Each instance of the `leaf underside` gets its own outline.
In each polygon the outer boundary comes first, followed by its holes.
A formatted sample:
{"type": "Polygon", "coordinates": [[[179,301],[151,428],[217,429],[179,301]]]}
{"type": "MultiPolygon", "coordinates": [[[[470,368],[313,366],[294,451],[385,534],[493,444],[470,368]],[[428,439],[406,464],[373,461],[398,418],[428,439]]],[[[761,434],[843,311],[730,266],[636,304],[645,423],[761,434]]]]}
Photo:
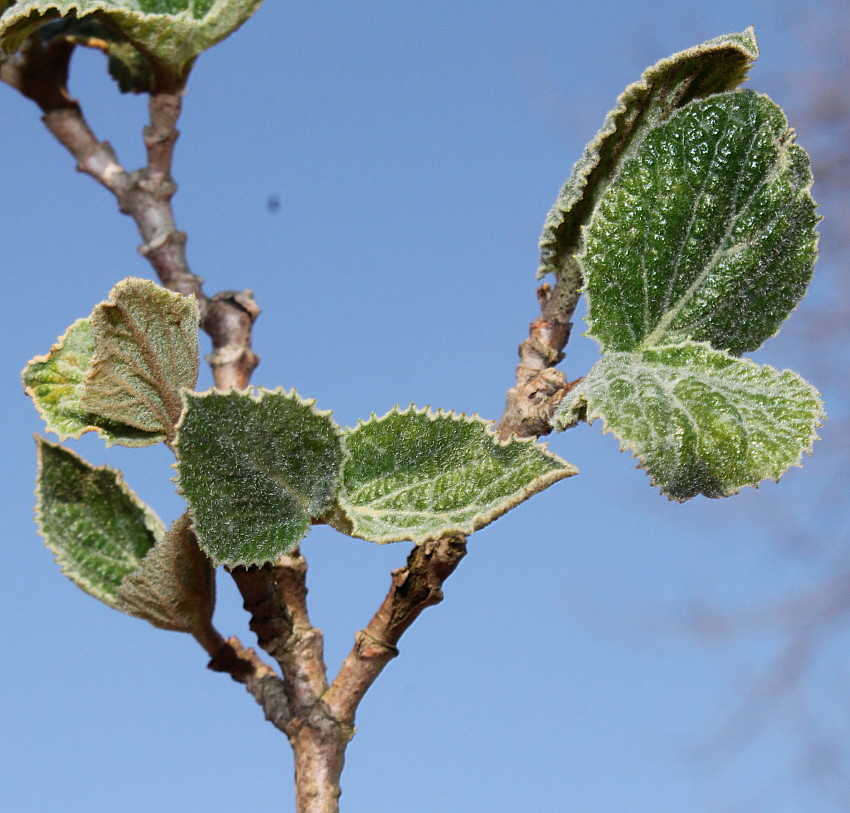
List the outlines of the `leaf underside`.
{"type": "Polygon", "coordinates": [[[295,394],[260,389],[258,397],[246,392],[184,393],[186,407],[179,427],[176,447],[179,490],[187,500],[201,546],[216,563],[230,566],[260,564],[271,561],[292,549],[307,534],[312,520],[330,509],[337,491],[343,458],[341,431],[329,416],[295,394]]]}
{"type": "Polygon", "coordinates": [[[703,344],[686,342],[680,345],[650,349],[641,354],[625,352],[606,352],[576,389],[572,391],[558,409],[555,422],[562,430],[581,420],[603,419],[604,429],[621,439],[621,449],[631,450],[651,476],[652,482],[673,499],[683,501],[700,494],[710,497],[725,497],[767,478],[777,480],[789,467],[799,465],[803,452],[810,452],[824,412],[816,390],[794,373],[736,358],[703,344]]]}
{"type": "Polygon", "coordinates": [[[575,474],[578,470],[534,442],[515,440],[500,442],[481,418],[409,408],[403,411],[396,408],[381,418],[374,417],[345,433],[345,444],[349,457],[345,464],[339,503],[342,515],[331,519],[343,532],[379,543],[409,540],[417,543],[451,533],[468,534],[482,528],[524,500],[562,478],[575,474]]]}
{"type": "Polygon", "coordinates": [[[620,173],[604,195],[586,231],[584,250],[579,257],[587,283],[590,333],[607,350],[635,350],[687,340],[703,341],[737,355],[757,348],[776,332],[807,290],[817,254],[816,207],[810,195],[812,180],[807,152],[791,141],[784,113],[766,97],[750,91],[735,91],[692,102],[646,136],[639,150],[623,164],[620,173]]]}
{"type": "Polygon", "coordinates": [[[85,378],[90,368],[94,351],[94,340],[89,319],[81,319],[71,325],[63,336],[58,339],[47,355],[34,358],[23,371],[22,376],[25,391],[32,399],[41,416],[45,420],[47,431],[56,433],[60,440],[71,438],[77,439],[86,432],[95,431],[105,440],[106,445],[143,446],[154,444],[164,439],[162,433],[146,432],[119,422],[113,422],[85,410],[81,404],[85,378]]]}
{"type": "Polygon", "coordinates": [[[81,402],[82,407],[109,420],[123,423],[162,439],[172,438],[182,410],[181,388],[192,388],[197,380],[199,364],[198,338],[199,312],[195,297],[184,297],[147,280],[127,278],[113,287],[109,300],[95,307],[90,319],[95,347],[91,367],[86,376],[81,402]]]}
{"type": "Polygon", "coordinates": [[[0,1],[0,47],[8,53],[13,53],[20,47],[24,39],[48,21],[69,17],[86,18],[91,15],[120,34],[144,55],[178,77],[186,74],[197,55],[224,39],[250,17],[263,0],[122,0],[20,0],[14,2],[0,1]]]}
{"type": "Polygon", "coordinates": [[[60,40],[98,50],[107,55],[109,73],[117,82],[121,92],[143,93],[153,91],[155,84],[155,76],[146,57],[123,37],[94,16],[88,16],[81,19],[74,17],[66,17],[43,24],[38,30],[37,35],[45,44],[60,40]]]}
{"type": "Polygon", "coordinates": [[[126,613],[147,621],[157,628],[190,633],[198,633],[210,627],[215,601],[215,573],[209,558],[200,550],[188,516],[184,514],[142,560],[137,570],[125,578],[116,593],[116,607],[126,613]]]}
{"type": "Polygon", "coordinates": [[[750,68],[758,57],[758,49],[753,30],[721,36],[663,59],[645,71],[639,81],[629,86],[621,95],[615,108],[608,114],[602,127],[573,168],[546,219],[540,241],[541,255],[537,278],[553,272],[561,284],[577,294],[582,281],[573,256],[581,249],[581,227],[589,220],[598,201],[625,158],[634,153],[644,137],[651,129],[666,120],[678,108],[694,99],[733,89],[744,81],[750,68]]]}
{"type": "Polygon", "coordinates": [[[36,518],[45,543],[53,552],[64,573],[82,589],[110,606],[116,606],[116,595],[124,578],[135,571],[146,554],[165,534],[165,528],[152,511],[125,485],[121,473],[107,466],[95,467],[61,446],[37,437],[39,467],[38,472],[36,518]]]}

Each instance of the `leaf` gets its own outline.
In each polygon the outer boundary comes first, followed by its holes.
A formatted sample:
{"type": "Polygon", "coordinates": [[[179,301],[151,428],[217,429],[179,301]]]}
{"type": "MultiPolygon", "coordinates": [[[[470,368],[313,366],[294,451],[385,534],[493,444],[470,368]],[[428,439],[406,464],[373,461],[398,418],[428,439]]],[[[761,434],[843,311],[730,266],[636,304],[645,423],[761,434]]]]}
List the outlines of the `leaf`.
{"type": "Polygon", "coordinates": [[[47,355],[34,358],[23,371],[22,376],[26,394],[30,396],[47,426],[47,430],[56,433],[60,440],[71,438],[77,439],[86,432],[95,431],[106,440],[106,445],[145,446],[159,442],[162,435],[146,432],[119,422],[113,422],[85,410],[82,405],[83,383],[90,368],[94,349],[94,341],[89,320],[81,319],[72,324],[63,336],[58,339],[47,355]]]}
{"type": "Polygon", "coordinates": [[[143,619],[161,629],[198,634],[210,628],[215,602],[215,573],[211,562],[200,549],[188,515],[184,514],[142,560],[138,569],[123,580],[116,594],[116,607],[126,613],[143,619]]]}
{"type": "Polygon", "coordinates": [[[96,306],[90,318],[95,347],[92,365],[86,376],[81,404],[83,408],[113,421],[117,421],[164,439],[172,439],[182,408],[179,389],[193,387],[197,379],[199,363],[198,340],[199,311],[196,299],[171,292],[147,280],[127,278],[112,288],[109,301],[96,306]]]}
{"type": "Polygon", "coordinates": [[[165,528],[153,512],[128,488],[119,472],[107,466],[95,467],[61,446],[37,437],[38,461],[36,519],[46,544],[53,552],[64,573],[82,589],[112,607],[116,607],[116,595],[124,578],[135,571],[146,554],[165,534],[165,528]]]}
{"type": "Polygon", "coordinates": [[[749,91],[735,91],[692,102],[646,136],[636,153],[627,159],[602,198],[587,229],[584,248],[579,258],[585,274],[591,335],[607,350],[635,350],[693,339],[736,354],[755,349],[776,332],[808,288],[817,254],[816,206],[809,192],[812,182],[808,156],[792,139],[784,114],[769,98],[749,91]]]}
{"type": "Polygon", "coordinates": [[[339,429],[328,413],[316,410],[313,401],[305,401],[296,394],[260,389],[258,397],[246,392],[184,393],[185,409],[178,431],[176,447],[179,490],[186,499],[202,547],[216,563],[229,566],[259,564],[271,561],[292,549],[306,534],[313,518],[319,517],[331,507],[337,491],[344,454],[339,429]]]}
{"type": "Polygon", "coordinates": [[[748,70],[758,57],[758,49],[753,29],[718,37],[662,60],[646,70],[639,81],[626,88],[595,138],[588,144],[582,157],[575,165],[546,219],[540,241],[541,256],[538,272],[539,279],[552,271],[571,297],[577,297],[581,282],[580,270],[574,258],[581,248],[581,228],[591,217],[598,201],[626,158],[633,154],[649,131],[670,117],[676,109],[695,99],[733,89],[745,80],[748,70]]]}
{"type": "Polygon", "coordinates": [[[65,17],[42,25],[38,30],[38,35],[45,43],[58,39],[102,51],[107,56],[109,72],[118,84],[121,92],[144,93],[154,89],[155,81],[152,69],[145,57],[122,36],[94,17],[90,16],[81,19],[74,17],[65,17]]]}
{"type": "Polygon", "coordinates": [[[233,32],[254,13],[263,0],[20,0],[0,4],[5,9],[0,18],[0,47],[9,54],[15,52],[24,40],[44,23],[59,18],[75,17],[81,19],[92,16],[123,36],[148,59],[177,78],[186,76],[196,56],[211,47],[233,32]]]}
{"type": "Polygon", "coordinates": [[[340,510],[328,520],[341,531],[376,543],[408,540],[418,543],[454,532],[468,534],[485,526],[523,501],[557,481],[578,472],[575,468],[531,440],[500,441],[489,429],[490,424],[479,418],[411,408],[401,411],[396,407],[381,418],[373,417],[346,432],[345,445],[349,455],[343,470],[343,486],[339,498],[340,510]]]}
{"type": "Polygon", "coordinates": [[[647,350],[641,354],[625,352],[606,352],[585,378],[559,406],[554,422],[562,430],[581,420],[603,419],[605,431],[617,436],[622,450],[629,449],[638,457],[656,485],[674,500],[684,501],[701,493],[709,497],[725,497],[767,478],[777,480],[789,467],[799,465],[803,452],[810,452],[824,414],[818,393],[795,373],[755,364],[701,344],[687,342],[680,345],[647,350]]]}

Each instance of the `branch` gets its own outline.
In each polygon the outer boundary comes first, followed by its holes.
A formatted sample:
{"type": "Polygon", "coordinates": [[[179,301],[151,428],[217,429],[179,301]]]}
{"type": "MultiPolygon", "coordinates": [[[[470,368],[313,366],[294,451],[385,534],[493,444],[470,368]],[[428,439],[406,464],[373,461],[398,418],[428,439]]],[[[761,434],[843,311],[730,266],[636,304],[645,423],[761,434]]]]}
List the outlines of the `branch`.
{"type": "Polygon", "coordinates": [[[529,336],[519,347],[520,362],[516,371],[516,384],[507,392],[506,407],[496,429],[499,437],[504,440],[513,435],[520,438],[533,437],[549,434],[552,430],[551,419],[557,406],[578,381],[568,383],[565,376],[556,366],[564,357],[563,350],[569,339],[572,327],[571,319],[577,302],[577,296],[562,291],[557,283],[554,290],[546,282],[537,290],[541,314],[530,326],[529,336]]]}
{"type": "Polygon", "coordinates": [[[352,727],[356,710],[361,699],[389,661],[399,654],[396,646],[402,635],[426,608],[443,600],[442,584],[453,572],[466,553],[466,538],[460,534],[426,542],[415,547],[409,555],[406,567],[394,570],[390,589],[381,606],[366,628],[356,634],[354,647],[343,663],[339,673],[324,698],[325,705],[334,718],[352,727]]]}
{"type": "Polygon", "coordinates": [[[199,302],[202,327],[212,339],[213,352],[209,358],[216,384],[220,389],[245,388],[260,359],[251,350],[252,326],[261,311],[249,290],[238,292],[228,291],[208,298],[202,290],[203,279],[191,272],[185,254],[186,234],[176,229],[171,202],[177,187],[170,174],[174,147],[179,134],[176,125],[182,106],[182,86],[160,83],[149,102],[150,123],[143,129],[148,165],[133,172],[126,171],[109,142],[99,142],[86,122],[78,102],[70,98],[67,89],[68,67],[73,45],[57,40],[45,46],[35,37],[29,37],[18,55],[0,61],[0,79],[18,90],[41,106],[45,126],[74,157],[79,171],[89,175],[114,194],[121,212],[133,217],[143,241],[139,251],[150,263],[164,287],[185,295],[194,295],[199,302]]]}
{"type": "Polygon", "coordinates": [[[266,717],[275,727],[284,732],[291,719],[291,714],[283,682],[274,671],[261,660],[252,649],[243,647],[238,638],[232,637],[226,640],[221,639],[220,645],[210,653],[212,657],[208,665],[209,670],[229,674],[234,681],[244,684],[264,711],[266,717]]]}
{"type": "Polygon", "coordinates": [[[251,615],[250,628],[257,636],[259,645],[279,663],[286,685],[287,694],[293,714],[298,714],[313,707],[326,691],[327,687],[323,650],[323,634],[311,625],[306,604],[307,589],[306,584],[307,562],[297,549],[294,553],[282,556],[272,565],[234,568],[231,573],[244,601],[244,607],[251,615]]]}

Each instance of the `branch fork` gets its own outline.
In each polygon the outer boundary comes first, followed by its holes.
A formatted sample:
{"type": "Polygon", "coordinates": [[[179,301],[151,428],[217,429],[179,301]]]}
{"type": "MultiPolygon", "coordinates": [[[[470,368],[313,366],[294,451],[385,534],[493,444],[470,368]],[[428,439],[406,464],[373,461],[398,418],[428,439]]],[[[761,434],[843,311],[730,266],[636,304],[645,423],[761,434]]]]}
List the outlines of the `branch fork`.
{"type": "MultiPolygon", "coordinates": [[[[333,682],[328,684],[321,631],[311,625],[307,609],[306,561],[298,549],[269,565],[231,570],[260,646],[279,664],[280,675],[235,637],[225,639],[211,626],[197,639],[210,656],[209,668],[245,685],[272,724],[287,734],[295,754],[297,810],[301,813],[337,813],[340,779],[346,745],[354,735],[355,712],[362,698],[384,668],[398,653],[398,640],[425,609],[443,601],[443,584],[466,554],[466,537],[451,535],[413,547],[405,566],[393,571],[389,591],[368,626],[356,633],[354,645],[333,682]]],[[[78,170],[92,177],[115,195],[120,211],[134,218],[143,242],[138,252],[148,260],[165,288],[198,298],[202,327],[212,338],[213,352],[208,356],[217,389],[246,389],[259,360],[251,348],[252,326],[261,312],[250,290],[224,291],[209,298],[202,290],[203,279],[192,273],[185,256],[186,234],[176,228],[170,201],[178,187],[170,175],[182,99],[181,85],[150,94],[150,122],[143,131],[148,166],[127,173],[109,142],[97,140],[85,120],[79,104],[67,93],[68,64],[74,46],[59,42],[44,47],[32,36],[17,57],[0,59],[0,78],[34,100],[42,108],[44,125],[75,158],[78,170]]],[[[556,368],[570,334],[572,309],[557,305],[561,298],[546,285],[539,289],[541,316],[531,324],[529,336],[521,345],[516,385],[508,392],[507,405],[497,430],[501,438],[538,436],[550,432],[549,417],[570,386],[556,368]]]]}

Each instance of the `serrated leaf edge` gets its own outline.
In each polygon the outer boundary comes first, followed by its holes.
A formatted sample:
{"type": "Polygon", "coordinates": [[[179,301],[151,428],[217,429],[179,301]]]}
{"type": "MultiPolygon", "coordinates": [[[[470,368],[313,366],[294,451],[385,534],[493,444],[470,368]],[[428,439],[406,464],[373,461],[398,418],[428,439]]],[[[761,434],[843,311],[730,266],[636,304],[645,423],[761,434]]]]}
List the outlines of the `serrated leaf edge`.
{"type": "MultiPolygon", "coordinates": [[[[171,480],[176,486],[177,492],[185,501],[187,508],[186,512],[191,519],[192,529],[196,534],[200,548],[211,560],[214,566],[231,567],[261,565],[269,562],[226,560],[220,560],[206,549],[202,535],[195,530],[195,517],[189,500],[180,488],[179,467],[179,451],[180,431],[187,415],[187,406],[190,398],[198,400],[209,398],[230,396],[234,393],[246,396],[255,403],[260,403],[266,395],[280,394],[294,399],[301,405],[309,407],[313,415],[329,419],[337,436],[341,441],[340,446],[342,454],[337,475],[337,492],[340,487],[344,465],[350,456],[343,440],[345,432],[333,418],[333,410],[320,410],[315,405],[317,399],[307,399],[299,395],[294,387],[287,391],[281,385],[271,390],[261,386],[245,388],[241,390],[235,387],[223,390],[213,388],[202,392],[182,388],[180,393],[183,404],[183,410],[179,421],[175,428],[175,438],[173,446],[177,459],[171,466],[178,474],[171,480]]],[[[320,517],[312,517],[313,521],[320,517]]]]}
{"type": "MultiPolygon", "coordinates": [[[[78,440],[85,434],[93,431],[104,441],[107,448],[118,445],[130,448],[154,445],[166,439],[166,435],[162,433],[151,433],[149,437],[140,437],[137,441],[133,442],[125,438],[120,440],[108,427],[89,424],[74,432],[65,433],[59,430],[51,424],[48,412],[42,406],[31,387],[26,385],[25,378],[28,369],[35,364],[45,364],[49,362],[51,354],[61,351],[69,335],[80,323],[87,322],[90,317],[81,317],[73,322],[60,337],[59,336],[46,354],[33,357],[20,372],[25,394],[29,397],[45,425],[46,430],[56,435],[60,442],[69,439],[78,440]]],[[[95,413],[88,412],[81,408],[79,414],[101,419],[106,423],[115,425],[113,421],[108,421],[95,413]]],[[[91,368],[91,362],[84,374],[84,379],[88,374],[91,368]]],[[[82,394],[83,384],[80,389],[82,394]]],[[[136,428],[127,426],[132,429],[136,428]]]]}
{"type": "MultiPolygon", "coordinates": [[[[602,412],[593,410],[587,397],[580,391],[582,386],[580,383],[564,400],[563,404],[570,399],[574,402],[563,410],[569,410],[570,420],[558,414],[561,408],[560,404],[552,423],[558,431],[564,431],[583,421],[591,425],[598,419],[602,419],[602,433],[611,435],[618,440],[620,452],[632,452],[632,458],[638,460],[637,468],[646,472],[649,476],[651,486],[658,488],[673,502],[686,502],[688,499],[678,499],[667,494],[644,464],[643,459],[631,441],[620,437],[615,429],[610,427],[607,420],[602,412]]],[[[786,469],[775,478],[769,475],[757,481],[745,483],[724,495],[725,497],[737,495],[745,487],[759,488],[759,484],[765,480],[771,479],[776,483],[792,468],[801,468],[805,453],[812,457],[814,443],[821,439],[816,430],[824,424],[826,417],[823,400],[820,392],[806,380],[790,369],[778,370],[771,365],[758,363],[750,359],[734,356],[726,351],[716,349],[706,342],[683,342],[678,344],[655,346],[651,350],[661,350],[696,345],[703,345],[715,353],[720,353],[739,363],[759,369],[768,369],[780,375],[789,373],[810,387],[817,402],[817,412],[813,417],[812,430],[807,444],[802,446],[796,461],[788,465],[786,469]]],[[[614,351],[624,355],[641,356],[627,351],[614,351]]]]}
{"type": "MultiPolygon", "coordinates": [[[[13,52],[24,39],[45,22],[74,15],[81,19],[93,15],[105,17],[139,52],[161,64],[168,64],[157,58],[151,48],[146,48],[138,41],[132,38],[124,31],[124,27],[143,22],[156,26],[158,21],[164,21],[171,25],[174,21],[183,22],[194,27],[195,32],[206,29],[214,29],[217,18],[224,16],[231,0],[216,0],[203,18],[195,18],[190,9],[174,12],[146,12],[126,6],[112,0],[87,0],[81,14],[80,0],[49,0],[43,3],[37,1],[29,2],[25,2],[10,5],[0,13],[0,45],[4,41],[10,30],[20,25],[23,32],[12,38],[13,52]],[[36,19],[28,26],[26,21],[35,15],[36,19]]],[[[183,61],[170,67],[184,73],[199,54],[216,44],[238,28],[243,21],[227,33],[214,39],[209,46],[193,53],[191,46],[184,46],[190,53],[183,54],[183,61]]],[[[252,0],[254,6],[245,19],[254,13],[263,0],[252,0]]],[[[8,53],[10,49],[0,46],[1,50],[8,53]]],[[[182,38],[191,42],[192,37],[182,38]]]]}
{"type": "MultiPolygon", "coordinates": [[[[112,308],[120,311],[124,306],[119,299],[126,294],[130,296],[146,289],[157,297],[164,293],[178,307],[188,306],[196,323],[194,348],[198,350],[197,332],[200,328],[200,306],[194,294],[187,296],[171,290],[148,279],[128,276],[116,283],[111,289],[106,300],[100,302],[93,309],[88,319],[93,320],[97,314],[112,308]]],[[[91,327],[95,345],[89,368],[85,375],[82,391],[81,405],[85,399],[85,390],[90,380],[98,374],[100,366],[105,366],[108,370],[112,356],[111,352],[105,355],[103,351],[109,340],[98,343],[98,324],[93,321],[91,327]]],[[[172,417],[168,415],[162,431],[146,430],[129,423],[123,424],[139,432],[148,432],[152,439],[151,443],[171,440],[176,429],[176,424],[171,424],[172,417]]],[[[167,394],[162,392],[155,382],[151,382],[163,401],[164,406],[168,411],[167,394]]],[[[195,368],[194,383],[197,383],[200,363],[195,368]]],[[[146,355],[144,348],[138,347],[140,354],[146,355]]],[[[185,408],[185,403],[181,410],[180,419],[185,408]]],[[[109,423],[116,423],[109,419],[103,418],[109,423]]],[[[96,412],[91,412],[98,417],[102,417],[96,412]]],[[[158,366],[161,360],[155,359],[158,366]]]]}
{"type": "MultiPolygon", "coordinates": [[[[553,247],[555,241],[553,236],[564,222],[567,215],[572,209],[565,210],[561,202],[564,189],[572,182],[584,189],[588,186],[588,179],[597,167],[601,145],[620,128],[619,118],[628,111],[628,102],[635,93],[650,90],[653,79],[677,61],[676,57],[714,43],[731,45],[734,37],[748,36],[752,43],[752,49],[746,49],[742,43],[735,43],[740,51],[750,58],[751,63],[759,58],[759,50],[753,25],[740,32],[734,32],[716,37],[664,58],[645,69],[637,81],[628,85],[618,97],[615,107],[609,111],[600,129],[586,146],[581,156],[571,170],[566,182],[562,185],[555,202],[547,213],[539,243],[541,255],[536,275],[537,279],[543,279],[550,273],[560,276],[549,258],[549,252],[557,252],[553,247]]],[[[580,284],[577,268],[566,274],[566,281],[578,290],[580,284]]],[[[739,84],[744,82],[751,65],[744,69],[744,76],[739,84]]]]}
{"type": "MultiPolygon", "coordinates": [[[[419,408],[412,403],[403,410],[398,404],[380,417],[373,412],[367,420],[359,419],[354,427],[346,427],[346,435],[370,424],[380,422],[393,415],[423,414],[433,421],[448,419],[463,423],[476,424],[482,426],[495,444],[505,446],[524,444],[535,446],[544,456],[561,464],[563,468],[539,475],[527,485],[495,509],[477,514],[466,523],[445,530],[441,536],[456,534],[468,535],[488,525],[521,503],[558,481],[579,473],[577,468],[549,450],[547,445],[532,438],[519,438],[514,435],[503,441],[492,431],[496,421],[483,419],[476,414],[468,415],[440,409],[433,411],[427,406],[419,408]]],[[[403,541],[413,541],[417,545],[432,537],[424,537],[418,540],[411,540],[410,534],[406,535],[389,534],[368,537],[356,534],[344,527],[344,523],[337,529],[351,536],[379,544],[386,544],[403,541]]],[[[337,503],[347,520],[345,504],[345,483],[343,475],[337,503]]]]}
{"type": "Polygon", "coordinates": [[[42,495],[40,486],[43,463],[42,449],[46,446],[59,449],[78,460],[87,468],[93,471],[105,471],[115,476],[115,485],[141,509],[144,523],[153,536],[155,545],[162,541],[167,531],[164,524],[156,514],[127,484],[121,471],[108,465],[93,466],[80,455],[61,444],[52,442],[41,436],[34,435],[37,446],[37,468],[35,496],[36,502],[34,510],[36,525],[45,545],[54,555],[54,561],[60,566],[61,572],[82,590],[111,607],[120,611],[115,598],[94,588],[87,580],[78,578],[78,574],[69,569],[73,564],[66,559],[62,550],[54,547],[50,542],[43,526],[42,495]]]}
{"type": "MultiPolygon", "coordinates": [[[[814,183],[810,156],[804,148],[796,143],[796,133],[789,125],[785,111],[766,94],[751,89],[728,91],[714,96],[730,93],[745,93],[767,101],[775,107],[781,118],[784,137],[773,140],[775,159],[770,170],[760,184],[761,187],[776,174],[780,168],[788,163],[790,152],[795,149],[804,153],[807,160],[807,184],[799,188],[795,200],[807,198],[816,209],[820,207],[811,194],[814,183]]],[[[580,267],[583,281],[578,293],[586,295],[588,315],[585,319],[588,328],[581,335],[593,339],[603,352],[608,352],[601,339],[593,335],[594,320],[590,315],[590,296],[587,289],[591,273],[586,269],[583,261],[587,255],[587,242],[584,235],[590,231],[597,219],[602,217],[600,203],[614,182],[612,179],[587,222],[581,226],[582,235],[580,248],[574,256],[580,267]]],[[[619,352],[637,352],[681,345],[668,343],[656,344],[651,340],[662,337],[670,322],[675,320],[675,313],[670,319],[666,316],[640,344],[635,351],[614,351],[619,352]]],[[[678,108],[660,126],[666,125],[679,116],[684,116],[692,105],[698,104],[708,97],[699,97],[678,108]]],[[[765,339],[760,346],[780,333],[783,325],[799,306],[805,296],[805,292],[788,312],[773,334],[765,339]]],[[[820,232],[816,231],[813,247],[813,257],[807,288],[811,281],[819,252],[820,232]]],[[[706,262],[706,269],[730,249],[719,247],[706,262]]],[[[618,174],[629,164],[639,159],[636,151],[622,160],[618,174]]],[[[700,284],[709,274],[704,268],[699,280],[700,284]]],[[[730,221],[734,224],[742,216],[740,212],[730,221]]],[[[715,350],[726,350],[706,343],[715,350]]],[[[696,279],[690,289],[698,287],[696,279]]],[[[701,344],[705,342],[690,340],[695,344],[701,344]]],[[[758,348],[754,347],[744,352],[752,352],[758,348]]],[[[816,223],[824,217],[819,214],[816,223]]],[[[685,298],[683,293],[678,302],[685,298]]]]}

